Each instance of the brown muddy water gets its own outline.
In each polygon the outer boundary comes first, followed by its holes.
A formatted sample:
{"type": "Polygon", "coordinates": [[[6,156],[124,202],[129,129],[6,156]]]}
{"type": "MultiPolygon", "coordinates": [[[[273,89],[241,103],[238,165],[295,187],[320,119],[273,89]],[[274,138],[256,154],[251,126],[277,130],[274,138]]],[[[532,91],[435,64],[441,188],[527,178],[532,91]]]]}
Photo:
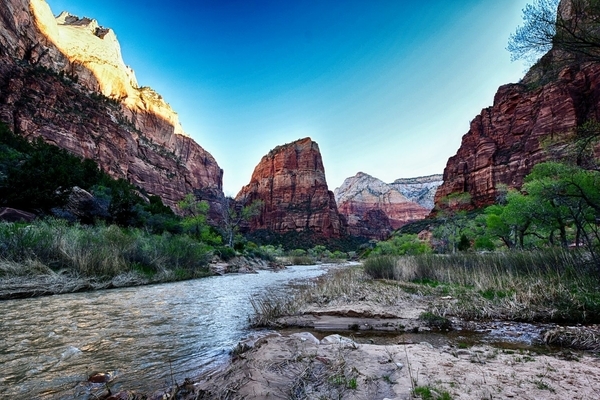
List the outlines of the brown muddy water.
{"type": "Polygon", "coordinates": [[[95,372],[110,373],[113,393],[123,389],[149,392],[169,388],[173,381],[181,383],[186,377],[194,378],[205,369],[226,361],[230,350],[249,333],[248,320],[253,311],[249,299],[266,292],[282,292],[289,289],[288,283],[312,279],[326,272],[328,266],[293,266],[279,272],[261,271],[257,274],[229,275],[175,283],[83,293],[68,294],[28,299],[0,301],[0,399],[90,399],[103,389],[102,385],[87,383],[88,377],[95,372]]]}

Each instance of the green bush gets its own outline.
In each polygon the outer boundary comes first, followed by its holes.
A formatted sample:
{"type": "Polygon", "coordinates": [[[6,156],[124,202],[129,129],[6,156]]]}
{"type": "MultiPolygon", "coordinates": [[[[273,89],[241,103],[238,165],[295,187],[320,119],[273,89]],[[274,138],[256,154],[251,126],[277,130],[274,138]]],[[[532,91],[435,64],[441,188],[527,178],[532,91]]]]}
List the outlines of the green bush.
{"type": "Polygon", "coordinates": [[[378,242],[375,247],[370,253],[370,256],[391,255],[406,255],[427,254],[432,252],[430,246],[425,242],[420,240],[416,234],[402,234],[400,235],[396,235],[385,241],[378,242]]]}
{"type": "Polygon", "coordinates": [[[215,249],[215,254],[219,256],[223,261],[228,261],[237,256],[236,252],[233,248],[225,246],[221,246],[216,248],[215,249]]]}

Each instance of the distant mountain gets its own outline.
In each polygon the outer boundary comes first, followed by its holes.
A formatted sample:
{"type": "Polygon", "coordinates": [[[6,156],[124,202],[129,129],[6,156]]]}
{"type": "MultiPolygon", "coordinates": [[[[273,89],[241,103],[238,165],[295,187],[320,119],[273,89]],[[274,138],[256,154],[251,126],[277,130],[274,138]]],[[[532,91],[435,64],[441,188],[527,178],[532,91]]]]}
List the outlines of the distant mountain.
{"type": "Polygon", "coordinates": [[[410,200],[413,201],[430,210],[434,208],[434,199],[437,188],[443,183],[443,174],[436,174],[428,176],[412,178],[404,178],[398,179],[389,185],[396,189],[410,200]]]}
{"type": "Polygon", "coordinates": [[[394,230],[410,222],[423,219],[428,215],[433,205],[433,198],[435,191],[441,182],[441,175],[397,180],[393,184],[388,184],[367,174],[360,172],[353,177],[347,178],[341,186],[335,189],[334,193],[339,212],[346,217],[348,225],[348,232],[353,235],[379,239],[386,238],[394,230]]]}

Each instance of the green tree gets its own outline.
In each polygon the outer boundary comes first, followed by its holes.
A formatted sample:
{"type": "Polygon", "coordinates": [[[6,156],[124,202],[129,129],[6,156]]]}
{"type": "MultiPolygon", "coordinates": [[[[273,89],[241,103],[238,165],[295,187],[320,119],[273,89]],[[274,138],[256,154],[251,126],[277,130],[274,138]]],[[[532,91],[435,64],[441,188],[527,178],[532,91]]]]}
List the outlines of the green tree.
{"type": "Polygon", "coordinates": [[[416,234],[403,234],[399,235],[395,235],[385,241],[378,242],[370,254],[375,256],[380,255],[407,255],[426,254],[432,252],[431,247],[425,242],[419,239],[416,234]]]}
{"type": "MultiPolygon", "coordinates": [[[[10,142],[19,149],[24,151],[17,162],[5,165],[5,177],[0,184],[0,197],[3,204],[27,210],[44,213],[48,213],[52,208],[63,206],[66,202],[73,186],[77,186],[87,189],[101,178],[102,174],[95,162],[91,160],[83,160],[58,147],[47,144],[38,138],[29,147],[16,137],[8,141],[10,147],[10,142]]],[[[10,136],[5,131],[4,136],[10,136]]]]}
{"type": "Polygon", "coordinates": [[[178,204],[178,207],[182,210],[185,215],[183,219],[182,224],[184,231],[206,243],[217,245],[221,243],[222,239],[211,228],[207,221],[207,216],[209,209],[209,204],[205,200],[200,201],[191,193],[185,196],[178,204]]]}
{"type": "Polygon", "coordinates": [[[227,239],[227,247],[233,247],[234,243],[234,238],[240,228],[240,225],[251,220],[254,217],[259,216],[264,205],[263,200],[256,200],[247,205],[243,206],[243,202],[238,202],[234,199],[230,197],[226,197],[224,201],[223,225],[227,239]]]}
{"type": "Polygon", "coordinates": [[[535,166],[532,171],[526,178],[524,188],[535,200],[538,206],[538,211],[546,211],[546,220],[542,220],[551,228],[559,230],[561,243],[565,247],[567,243],[566,227],[573,224],[575,228],[575,245],[584,244],[596,261],[598,258],[596,249],[600,240],[599,230],[600,210],[600,171],[584,169],[580,167],[556,162],[545,162],[535,166]]]}

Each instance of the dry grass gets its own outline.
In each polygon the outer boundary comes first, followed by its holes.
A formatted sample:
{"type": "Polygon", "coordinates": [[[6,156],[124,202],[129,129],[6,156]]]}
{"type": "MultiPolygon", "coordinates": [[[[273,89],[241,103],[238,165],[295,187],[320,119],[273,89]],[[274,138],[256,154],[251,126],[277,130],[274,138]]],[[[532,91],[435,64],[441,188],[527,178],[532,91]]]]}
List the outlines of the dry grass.
{"type": "Polygon", "coordinates": [[[547,344],[552,345],[575,349],[592,351],[596,352],[600,352],[600,329],[599,325],[594,327],[558,327],[545,332],[544,336],[544,340],[547,344]]]}
{"type": "Polygon", "coordinates": [[[457,316],[468,319],[498,319],[528,321],[542,321],[592,323],[600,321],[600,283],[594,267],[590,265],[585,253],[547,250],[543,252],[522,252],[448,255],[428,255],[396,258],[393,265],[393,278],[401,283],[406,290],[424,294],[433,294],[452,297],[453,301],[439,301],[431,311],[442,316],[457,316]]]}
{"type": "Polygon", "coordinates": [[[334,306],[359,303],[392,306],[398,304],[399,299],[409,296],[401,288],[401,283],[377,281],[365,274],[362,266],[355,266],[336,269],[299,288],[292,293],[284,296],[279,296],[272,294],[265,294],[260,297],[250,299],[254,309],[254,314],[251,320],[252,327],[278,327],[277,318],[293,315],[310,307],[334,306]]]}

